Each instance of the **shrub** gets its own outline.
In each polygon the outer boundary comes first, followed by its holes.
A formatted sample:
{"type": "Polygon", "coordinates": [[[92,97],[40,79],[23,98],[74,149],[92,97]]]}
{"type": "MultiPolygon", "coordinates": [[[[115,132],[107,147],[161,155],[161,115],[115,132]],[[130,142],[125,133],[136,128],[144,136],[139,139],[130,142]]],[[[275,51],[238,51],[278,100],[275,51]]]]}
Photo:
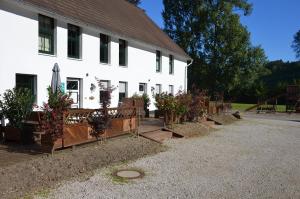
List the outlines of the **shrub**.
{"type": "Polygon", "coordinates": [[[98,82],[98,86],[102,91],[102,98],[100,104],[100,105],[102,108],[98,114],[95,114],[88,118],[88,121],[90,125],[91,125],[93,130],[92,135],[96,137],[97,139],[99,138],[101,134],[103,134],[108,127],[110,122],[110,118],[108,110],[111,104],[111,93],[116,89],[113,87],[107,87],[106,89],[99,79],[96,78],[97,84],[98,82]]]}
{"type": "Polygon", "coordinates": [[[10,126],[18,128],[23,128],[22,121],[26,120],[26,119],[30,114],[32,111],[33,104],[34,102],[34,98],[31,93],[30,89],[22,88],[18,89],[14,88],[15,89],[7,90],[3,95],[2,100],[0,100],[0,108],[2,111],[2,116],[6,117],[9,121],[10,126]]]}
{"type": "Polygon", "coordinates": [[[48,90],[48,103],[44,103],[42,108],[43,112],[42,123],[42,129],[46,134],[50,134],[52,138],[53,141],[57,141],[56,140],[63,137],[63,124],[64,126],[63,117],[64,111],[66,111],[70,108],[73,103],[73,100],[69,98],[69,95],[65,94],[60,91],[53,93],[50,87],[46,90],[48,90]]]}
{"type": "Polygon", "coordinates": [[[197,121],[201,118],[206,116],[207,112],[207,108],[205,102],[206,102],[208,98],[207,93],[206,91],[201,91],[200,89],[194,88],[192,92],[192,100],[190,104],[188,115],[188,120],[191,121],[197,121]]]}
{"type": "Polygon", "coordinates": [[[185,93],[181,91],[179,91],[177,95],[175,97],[176,104],[175,109],[176,116],[177,121],[179,118],[180,122],[185,122],[187,118],[187,114],[189,113],[191,107],[190,106],[190,105],[192,101],[192,95],[189,93],[185,93]]]}
{"type": "Polygon", "coordinates": [[[205,102],[208,98],[205,91],[201,91],[198,89],[194,89],[192,93],[189,92],[187,93],[181,91],[175,96],[165,93],[158,94],[154,97],[156,101],[155,104],[158,110],[162,112],[164,115],[165,122],[167,125],[171,124],[175,121],[176,122],[185,122],[186,120],[191,121],[198,121],[200,118],[205,116],[207,109],[205,102]]]}

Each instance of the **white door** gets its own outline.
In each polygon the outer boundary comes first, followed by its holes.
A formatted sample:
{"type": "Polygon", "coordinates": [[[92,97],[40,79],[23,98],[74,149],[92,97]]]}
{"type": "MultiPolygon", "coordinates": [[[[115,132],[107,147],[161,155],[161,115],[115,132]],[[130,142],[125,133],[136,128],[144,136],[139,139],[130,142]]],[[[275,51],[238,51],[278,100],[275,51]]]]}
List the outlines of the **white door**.
{"type": "Polygon", "coordinates": [[[69,94],[70,97],[73,101],[73,105],[72,103],[71,108],[80,108],[80,104],[81,99],[80,92],[80,79],[67,78],[67,87],[66,91],[68,95],[69,94]]]}

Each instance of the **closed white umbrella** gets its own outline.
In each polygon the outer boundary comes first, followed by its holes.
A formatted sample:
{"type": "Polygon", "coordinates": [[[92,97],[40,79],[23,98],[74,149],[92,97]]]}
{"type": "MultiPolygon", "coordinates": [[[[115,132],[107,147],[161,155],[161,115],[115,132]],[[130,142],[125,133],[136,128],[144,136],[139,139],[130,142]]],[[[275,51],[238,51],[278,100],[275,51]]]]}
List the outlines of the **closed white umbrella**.
{"type": "Polygon", "coordinates": [[[59,67],[57,63],[56,62],[52,70],[53,74],[52,72],[51,88],[53,93],[55,93],[61,90],[61,84],[60,71],[59,67]]]}

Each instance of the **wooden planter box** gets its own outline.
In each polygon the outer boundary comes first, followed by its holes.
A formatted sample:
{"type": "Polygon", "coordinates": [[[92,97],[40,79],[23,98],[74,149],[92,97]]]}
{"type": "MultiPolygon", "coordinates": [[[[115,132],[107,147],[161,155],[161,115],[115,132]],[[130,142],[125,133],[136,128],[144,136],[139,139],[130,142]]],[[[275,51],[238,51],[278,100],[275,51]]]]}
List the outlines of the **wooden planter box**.
{"type": "Polygon", "coordinates": [[[111,127],[108,129],[106,131],[104,135],[105,138],[109,138],[118,136],[126,134],[137,129],[137,122],[136,118],[128,119],[116,118],[118,119],[113,119],[111,123],[111,127]]]}
{"type": "MultiPolygon", "coordinates": [[[[67,147],[69,147],[90,142],[96,141],[97,139],[93,136],[91,135],[92,129],[90,125],[88,124],[72,124],[68,125],[65,125],[63,131],[63,138],[58,139],[54,142],[49,134],[42,135],[41,139],[41,143],[45,150],[50,151],[67,147]]],[[[111,128],[107,129],[103,135],[104,138],[110,138],[126,134],[132,131],[136,130],[137,127],[136,118],[128,119],[122,119],[117,118],[119,119],[113,119],[111,123],[111,128]]]]}

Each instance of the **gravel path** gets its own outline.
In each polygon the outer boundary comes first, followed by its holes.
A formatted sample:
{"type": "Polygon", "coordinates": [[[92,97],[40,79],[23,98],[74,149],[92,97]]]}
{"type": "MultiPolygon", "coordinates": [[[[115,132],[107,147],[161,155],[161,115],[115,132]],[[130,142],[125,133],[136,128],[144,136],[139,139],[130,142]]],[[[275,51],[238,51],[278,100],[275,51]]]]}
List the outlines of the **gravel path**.
{"type": "Polygon", "coordinates": [[[135,162],[120,166],[120,168],[128,166],[141,169],[147,173],[143,179],[136,180],[123,184],[119,184],[112,180],[108,174],[111,168],[102,169],[97,171],[94,176],[85,181],[68,182],[50,193],[47,197],[54,198],[74,199],[113,198],[206,198],[300,198],[300,122],[269,120],[261,120],[249,118],[228,126],[224,126],[220,131],[212,132],[209,136],[187,139],[173,140],[167,143],[169,150],[153,156],[140,159],[135,162]]]}

